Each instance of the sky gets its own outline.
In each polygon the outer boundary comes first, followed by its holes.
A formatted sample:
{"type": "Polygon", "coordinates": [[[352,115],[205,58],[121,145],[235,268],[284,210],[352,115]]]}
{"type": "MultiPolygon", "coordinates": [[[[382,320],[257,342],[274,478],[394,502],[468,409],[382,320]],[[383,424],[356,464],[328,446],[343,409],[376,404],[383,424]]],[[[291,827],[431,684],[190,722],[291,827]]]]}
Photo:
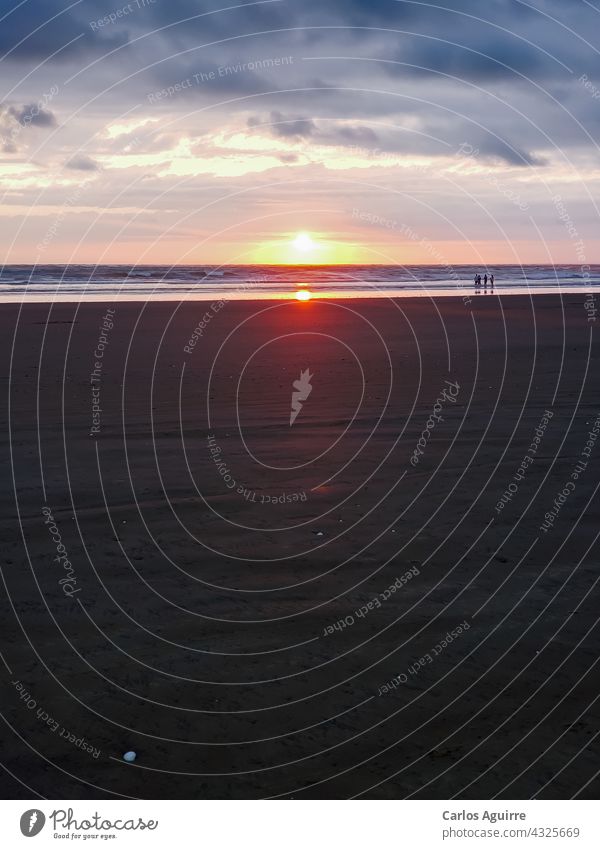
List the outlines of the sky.
{"type": "Polygon", "coordinates": [[[600,0],[440,0],[430,3],[402,0],[207,0],[0,0],[0,253],[3,263],[241,264],[248,263],[575,263],[600,262],[598,211],[600,180],[600,0]]]}

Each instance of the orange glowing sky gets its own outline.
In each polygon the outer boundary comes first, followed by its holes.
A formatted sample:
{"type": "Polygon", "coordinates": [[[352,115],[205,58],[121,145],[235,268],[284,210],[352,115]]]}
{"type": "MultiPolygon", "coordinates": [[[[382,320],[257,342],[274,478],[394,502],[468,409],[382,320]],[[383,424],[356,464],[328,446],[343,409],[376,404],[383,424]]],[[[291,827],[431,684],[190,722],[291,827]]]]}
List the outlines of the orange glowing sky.
{"type": "MultiPolygon", "coordinates": [[[[0,252],[5,263],[242,264],[337,264],[584,263],[600,257],[595,199],[600,193],[600,166],[595,144],[597,100],[576,74],[593,67],[598,56],[576,34],[540,12],[517,10],[517,4],[492,4],[489,22],[473,14],[465,27],[464,2],[454,9],[369,0],[353,2],[350,23],[347,3],[281,0],[199,11],[192,0],[135,5],[134,12],[109,24],[91,26],[87,4],[17,4],[1,26],[3,96],[0,106],[0,252]],[[408,14],[411,19],[411,37],[403,29],[408,14]]],[[[578,4],[568,14],[588,34],[598,25],[594,9],[578,4]]],[[[96,0],[94,14],[114,10],[107,0],[96,0]]]]}
{"type": "MultiPolygon", "coordinates": [[[[550,169],[545,165],[542,185],[536,170],[457,156],[384,155],[361,148],[319,143],[309,139],[271,137],[266,127],[241,127],[237,118],[195,140],[192,126],[198,119],[174,115],[161,123],[153,115],[111,122],[99,128],[83,152],[69,154],[78,167],[66,167],[40,131],[27,138],[37,143],[28,160],[0,161],[0,184],[5,198],[1,211],[0,245],[10,262],[40,262],[274,264],[420,264],[577,262],[574,240],[565,237],[565,228],[547,208],[547,191],[566,197],[582,192],[570,169],[556,158],[550,169]],[[538,229],[544,224],[545,245],[540,242],[538,229]],[[515,197],[520,199],[526,210],[515,209],[515,197]],[[537,222],[531,223],[529,211],[537,215],[537,222]],[[498,185],[502,185],[504,194],[498,199],[498,185]]],[[[69,127],[60,126],[53,131],[55,144],[68,145],[69,127]]],[[[587,252],[590,257],[599,245],[596,230],[587,234],[587,252]]],[[[600,167],[587,170],[587,182],[600,181],[600,167]]]]}

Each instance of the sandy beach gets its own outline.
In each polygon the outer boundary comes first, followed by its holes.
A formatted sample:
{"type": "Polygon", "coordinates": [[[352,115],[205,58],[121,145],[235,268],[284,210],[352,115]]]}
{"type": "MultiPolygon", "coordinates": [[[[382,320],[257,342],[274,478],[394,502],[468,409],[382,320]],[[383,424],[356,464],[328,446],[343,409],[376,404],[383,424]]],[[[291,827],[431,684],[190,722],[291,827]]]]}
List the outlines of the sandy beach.
{"type": "Polygon", "coordinates": [[[597,389],[599,354],[581,296],[483,297],[461,298],[287,302],[5,304],[0,307],[2,360],[11,409],[3,409],[1,618],[6,636],[1,671],[4,712],[2,792],[5,798],[210,798],[568,798],[581,787],[581,798],[596,798],[600,788],[593,743],[600,721],[597,693],[599,399],[597,389]],[[293,386],[305,370],[303,401],[290,426],[293,386]],[[121,760],[128,749],[138,753],[132,765],[121,760]]]}

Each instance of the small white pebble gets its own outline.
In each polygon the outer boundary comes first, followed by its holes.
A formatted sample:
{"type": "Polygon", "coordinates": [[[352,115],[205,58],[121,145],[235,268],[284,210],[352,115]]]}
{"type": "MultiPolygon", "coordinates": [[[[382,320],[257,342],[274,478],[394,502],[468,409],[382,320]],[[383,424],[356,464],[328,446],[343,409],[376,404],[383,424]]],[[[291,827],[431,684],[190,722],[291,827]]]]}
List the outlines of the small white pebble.
{"type": "Polygon", "coordinates": [[[135,752],[133,751],[127,751],[123,756],[123,760],[129,763],[130,763],[134,762],[137,756],[135,752]]]}

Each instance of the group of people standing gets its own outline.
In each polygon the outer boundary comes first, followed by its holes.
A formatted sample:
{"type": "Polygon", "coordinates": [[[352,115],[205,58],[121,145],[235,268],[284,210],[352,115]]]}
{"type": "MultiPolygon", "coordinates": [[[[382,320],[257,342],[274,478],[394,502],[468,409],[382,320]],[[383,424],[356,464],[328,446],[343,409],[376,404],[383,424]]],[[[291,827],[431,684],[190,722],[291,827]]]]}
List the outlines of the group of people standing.
{"type": "MultiPolygon", "coordinates": [[[[481,274],[477,273],[474,279],[475,287],[477,288],[481,286],[482,280],[481,274]]],[[[488,282],[488,276],[486,272],[483,277],[484,288],[487,288],[488,282]]],[[[490,273],[489,278],[489,282],[493,290],[494,284],[494,275],[490,273]]]]}

